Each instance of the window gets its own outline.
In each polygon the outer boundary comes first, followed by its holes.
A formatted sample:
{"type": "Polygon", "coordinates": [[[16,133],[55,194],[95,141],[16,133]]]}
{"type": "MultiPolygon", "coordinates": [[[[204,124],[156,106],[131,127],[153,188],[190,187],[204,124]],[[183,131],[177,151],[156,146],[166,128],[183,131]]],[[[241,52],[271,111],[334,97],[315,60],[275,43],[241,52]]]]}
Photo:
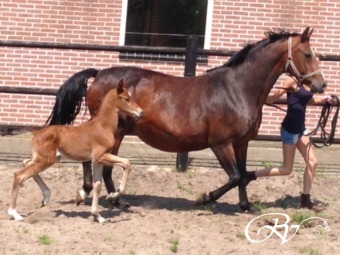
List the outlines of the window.
{"type": "Polygon", "coordinates": [[[122,24],[121,29],[120,45],[146,46],[155,47],[186,47],[186,40],[188,36],[193,35],[198,37],[199,43],[199,48],[209,48],[210,40],[212,9],[213,0],[123,0],[122,24]]]}

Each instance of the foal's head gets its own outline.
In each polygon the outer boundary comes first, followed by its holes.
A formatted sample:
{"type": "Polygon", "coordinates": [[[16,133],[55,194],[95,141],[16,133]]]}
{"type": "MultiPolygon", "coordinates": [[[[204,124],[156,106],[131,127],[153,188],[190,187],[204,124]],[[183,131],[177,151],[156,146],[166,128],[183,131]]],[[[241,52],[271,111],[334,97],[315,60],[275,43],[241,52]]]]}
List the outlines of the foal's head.
{"type": "Polygon", "coordinates": [[[309,41],[312,34],[314,30],[307,27],[302,34],[297,36],[293,36],[288,39],[288,59],[286,63],[285,70],[289,75],[293,76],[297,79],[298,85],[305,84],[311,87],[311,92],[323,93],[327,86],[327,84],[321,71],[319,67],[319,63],[318,59],[311,48],[309,41]]]}
{"type": "Polygon", "coordinates": [[[125,82],[124,80],[120,80],[117,86],[114,90],[116,90],[116,97],[114,101],[114,104],[117,109],[122,112],[135,117],[136,119],[140,119],[143,115],[143,111],[136,103],[127,89],[124,88],[125,82]]]}

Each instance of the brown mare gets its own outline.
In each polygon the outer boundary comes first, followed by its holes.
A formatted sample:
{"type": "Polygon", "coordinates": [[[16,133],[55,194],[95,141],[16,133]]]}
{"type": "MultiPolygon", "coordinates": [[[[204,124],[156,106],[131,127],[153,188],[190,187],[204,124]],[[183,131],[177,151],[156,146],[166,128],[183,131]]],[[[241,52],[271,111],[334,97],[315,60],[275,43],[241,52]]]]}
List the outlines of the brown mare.
{"type": "MultiPolygon", "coordinates": [[[[323,92],[327,85],[319,68],[318,61],[310,46],[309,40],[313,30],[307,27],[302,34],[283,31],[269,31],[266,38],[254,44],[249,44],[229,59],[227,63],[204,74],[196,77],[177,77],[135,67],[114,67],[98,71],[91,69],[84,70],[72,76],[60,89],[54,109],[51,115],[49,124],[70,124],[76,114],[72,111],[68,111],[68,107],[74,108],[81,103],[81,94],[86,94],[86,101],[92,116],[96,115],[99,104],[106,93],[113,87],[118,80],[123,78],[127,80],[127,87],[135,100],[145,113],[142,120],[136,123],[124,115],[120,114],[119,127],[115,135],[115,145],[112,154],[117,154],[123,138],[126,134],[134,134],[146,143],[160,150],[172,152],[184,152],[211,148],[222,167],[229,176],[229,180],[226,184],[212,192],[202,194],[197,202],[203,204],[216,200],[232,188],[238,186],[240,205],[243,210],[247,210],[251,208],[246,191],[247,178],[246,165],[248,142],[256,136],[261,122],[263,105],[272,87],[281,74],[286,73],[293,76],[298,80],[299,86],[303,83],[309,85],[313,92],[323,92]],[[86,81],[91,77],[96,77],[86,93],[87,86],[86,81]]],[[[91,190],[92,177],[90,164],[84,162],[84,189],[88,195],[91,190]]],[[[111,177],[112,167],[108,167],[102,172],[108,193],[115,192],[111,177]]]]}
{"type": "Polygon", "coordinates": [[[12,198],[8,214],[16,220],[22,220],[23,218],[16,210],[16,202],[20,185],[26,180],[32,176],[43,192],[43,205],[47,205],[50,199],[51,192],[38,174],[45,170],[56,162],[58,153],[76,161],[91,161],[94,169],[93,173],[94,177],[94,193],[91,212],[95,220],[101,223],[106,220],[98,213],[98,200],[101,187],[103,166],[116,164],[124,168],[124,172],[121,184],[118,191],[113,195],[118,197],[121,192],[124,192],[130,169],[130,164],[128,160],[114,155],[110,153],[115,143],[114,134],[118,125],[118,116],[117,109],[137,119],[141,117],[143,113],[141,109],[134,101],[127,89],[123,88],[124,82],[120,81],[116,87],[108,91],[95,117],[90,121],[79,126],[64,126],[60,125],[50,126],[36,132],[32,142],[32,159],[25,161],[24,168],[15,173],[13,183],[12,198]]]}

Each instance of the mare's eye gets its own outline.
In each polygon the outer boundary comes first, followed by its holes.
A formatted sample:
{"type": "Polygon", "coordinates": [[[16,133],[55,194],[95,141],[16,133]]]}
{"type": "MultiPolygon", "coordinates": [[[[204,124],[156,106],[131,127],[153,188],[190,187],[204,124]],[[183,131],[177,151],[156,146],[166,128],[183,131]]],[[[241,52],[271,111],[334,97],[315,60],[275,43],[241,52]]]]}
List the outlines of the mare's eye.
{"type": "Polygon", "coordinates": [[[125,100],[126,103],[130,103],[131,100],[128,98],[126,99],[125,100]]]}

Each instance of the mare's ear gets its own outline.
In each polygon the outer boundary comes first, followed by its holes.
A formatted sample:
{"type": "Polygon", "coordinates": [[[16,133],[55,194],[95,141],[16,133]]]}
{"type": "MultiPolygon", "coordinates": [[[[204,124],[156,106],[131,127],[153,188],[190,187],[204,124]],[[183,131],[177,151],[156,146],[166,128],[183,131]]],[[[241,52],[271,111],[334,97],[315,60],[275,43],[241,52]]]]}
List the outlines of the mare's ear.
{"type": "Polygon", "coordinates": [[[301,39],[302,44],[304,42],[309,41],[310,38],[314,30],[315,29],[309,28],[311,27],[306,27],[306,28],[303,33],[301,39]]]}
{"type": "Polygon", "coordinates": [[[117,94],[120,94],[125,90],[123,89],[124,85],[124,81],[125,80],[121,79],[118,84],[117,87],[117,94]]]}

